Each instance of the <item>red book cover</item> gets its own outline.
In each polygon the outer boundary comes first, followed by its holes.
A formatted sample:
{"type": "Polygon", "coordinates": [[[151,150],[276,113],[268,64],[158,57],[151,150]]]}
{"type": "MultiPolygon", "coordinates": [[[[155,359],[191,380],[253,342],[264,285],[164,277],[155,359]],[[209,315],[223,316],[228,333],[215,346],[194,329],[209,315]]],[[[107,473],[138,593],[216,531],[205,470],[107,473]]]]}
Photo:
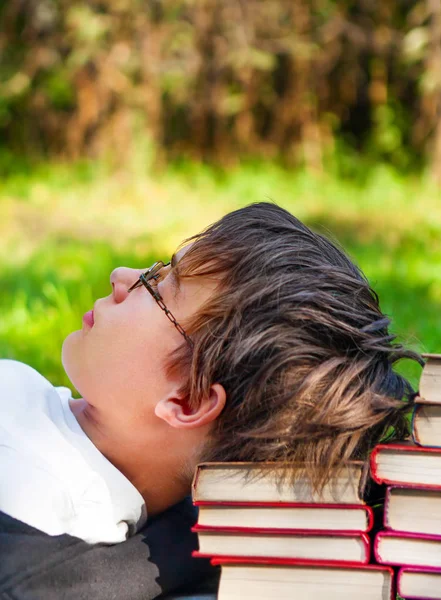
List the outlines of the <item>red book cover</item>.
{"type": "MultiPolygon", "coordinates": [[[[374,519],[372,507],[366,505],[344,504],[291,503],[269,502],[242,502],[222,501],[218,502],[206,501],[195,501],[193,505],[212,507],[218,506],[238,508],[242,507],[246,508],[251,507],[274,508],[296,508],[319,509],[335,509],[344,511],[357,510],[363,510],[366,514],[366,520],[367,524],[366,528],[360,530],[359,533],[366,533],[372,530],[374,519]]],[[[337,531],[346,531],[344,530],[335,530],[323,529],[329,533],[334,533],[337,531]]],[[[349,530],[353,533],[359,532],[354,530],[349,530]]],[[[267,529],[259,529],[262,532],[267,529]]]]}
{"type": "MultiPolygon", "coordinates": [[[[424,540],[438,543],[441,551],[441,536],[435,535],[410,533],[390,531],[380,531],[376,536],[374,542],[374,556],[378,563],[399,566],[407,566],[416,568],[420,567],[425,569],[429,567],[421,563],[410,562],[406,562],[402,559],[394,561],[386,561],[381,555],[379,548],[381,541],[385,538],[393,538],[401,540],[424,540]]],[[[440,568],[441,570],[441,563],[440,568]]]]}
{"type": "MultiPolygon", "coordinates": [[[[357,564],[368,564],[370,556],[370,539],[368,535],[364,533],[341,531],[306,530],[294,529],[273,529],[251,528],[237,528],[211,527],[196,525],[192,528],[192,532],[201,533],[242,534],[249,536],[274,535],[286,535],[310,537],[327,537],[340,538],[344,537],[357,538],[362,542],[364,553],[364,557],[360,562],[336,560],[328,562],[332,563],[357,564]]],[[[195,551],[191,554],[196,557],[208,558],[214,554],[206,554],[199,551],[195,551]]],[[[247,559],[247,563],[249,558],[260,559],[251,554],[247,559]]],[[[310,559],[314,563],[318,561],[310,559]]],[[[244,556],[240,556],[242,561],[244,556]]],[[[269,560],[274,560],[271,556],[269,560]]]]}
{"type": "MultiPolygon", "coordinates": [[[[426,567],[422,568],[412,567],[406,567],[399,569],[397,577],[397,591],[400,596],[402,596],[404,592],[402,588],[402,576],[406,573],[420,573],[435,574],[440,576],[440,591],[439,598],[441,598],[441,568],[426,567]]],[[[416,596],[412,595],[408,595],[405,597],[409,600],[434,600],[433,595],[429,597],[420,595],[416,596]]]]}
{"type": "Polygon", "coordinates": [[[211,562],[214,566],[241,565],[253,564],[257,565],[305,567],[345,569],[351,569],[363,571],[381,571],[386,572],[390,575],[391,581],[390,600],[395,600],[396,596],[394,581],[394,572],[392,567],[381,565],[364,564],[340,561],[319,561],[291,559],[271,558],[262,558],[236,557],[213,557],[211,562]]]}
{"type": "Polygon", "coordinates": [[[370,466],[372,478],[379,484],[393,484],[405,486],[411,486],[418,485],[418,487],[429,489],[441,489],[441,482],[438,484],[423,484],[419,483],[398,481],[394,479],[380,477],[378,473],[378,454],[383,450],[395,450],[412,453],[419,453],[436,454],[440,455],[440,462],[441,460],[441,449],[435,448],[401,444],[378,444],[371,453],[370,462],[370,466]]]}

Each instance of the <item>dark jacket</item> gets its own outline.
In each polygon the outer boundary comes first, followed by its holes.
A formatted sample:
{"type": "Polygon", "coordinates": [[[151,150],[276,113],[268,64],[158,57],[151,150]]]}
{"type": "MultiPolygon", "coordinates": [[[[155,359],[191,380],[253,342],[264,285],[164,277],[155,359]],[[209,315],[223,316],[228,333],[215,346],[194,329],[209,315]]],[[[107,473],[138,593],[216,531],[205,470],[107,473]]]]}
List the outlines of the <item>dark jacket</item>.
{"type": "Polygon", "coordinates": [[[195,521],[196,512],[189,498],[150,521],[143,530],[125,542],[111,546],[100,544],[92,545],[68,535],[50,536],[35,529],[0,512],[0,600],[149,600],[205,578],[214,572],[208,561],[191,558],[191,551],[197,548],[196,535],[189,530],[195,521]]]}

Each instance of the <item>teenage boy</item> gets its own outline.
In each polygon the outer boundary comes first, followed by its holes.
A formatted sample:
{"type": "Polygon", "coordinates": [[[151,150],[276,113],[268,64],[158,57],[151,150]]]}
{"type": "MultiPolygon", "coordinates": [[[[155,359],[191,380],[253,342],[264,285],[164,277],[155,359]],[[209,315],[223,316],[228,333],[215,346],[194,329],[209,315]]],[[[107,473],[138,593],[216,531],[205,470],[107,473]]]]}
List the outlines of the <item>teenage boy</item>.
{"type": "MultiPolygon", "coordinates": [[[[168,265],[156,264],[149,271],[119,268],[111,273],[112,294],[96,302],[92,314],[85,315],[83,329],[68,336],[63,347],[63,366],[83,399],[70,401],[70,409],[82,433],[139,494],[150,515],[161,513],[187,495],[196,463],[208,460],[283,461],[289,479],[291,463],[307,464],[312,485],[319,490],[333,474],[351,459],[366,459],[370,450],[392,426],[399,437],[407,431],[406,415],[413,392],[407,381],[391,369],[396,360],[406,357],[418,360],[418,356],[396,344],[388,331],[389,320],[381,313],[377,297],[358,268],[336,246],[275,205],[261,203],[230,213],[205,231],[189,239],[168,265]]],[[[98,472],[104,486],[112,487],[105,468],[98,472]]],[[[37,484],[38,506],[44,506],[44,491],[37,484]]],[[[25,522],[42,530],[37,517],[25,522]]],[[[9,510],[9,514],[23,521],[22,515],[9,510]]],[[[123,506],[128,515],[134,506],[123,506]]],[[[32,456],[22,460],[28,466],[32,456]]]]}

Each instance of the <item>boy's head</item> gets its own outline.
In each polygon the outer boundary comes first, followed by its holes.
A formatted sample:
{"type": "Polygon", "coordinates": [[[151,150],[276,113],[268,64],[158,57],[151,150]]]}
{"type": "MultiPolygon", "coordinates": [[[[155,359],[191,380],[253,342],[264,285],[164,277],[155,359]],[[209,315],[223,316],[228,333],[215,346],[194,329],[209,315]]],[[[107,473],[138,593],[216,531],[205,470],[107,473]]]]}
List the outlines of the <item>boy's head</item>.
{"type": "Polygon", "coordinates": [[[185,380],[183,392],[195,407],[213,382],[220,382],[226,391],[226,406],[215,422],[201,458],[216,461],[283,461],[289,464],[307,462],[313,483],[320,487],[332,473],[350,459],[365,459],[370,449],[393,427],[397,438],[407,434],[409,405],[405,402],[413,397],[413,390],[407,381],[391,369],[400,358],[420,359],[417,355],[392,342],[395,337],[388,332],[389,319],[381,312],[377,296],[362,273],[337,245],[311,230],[286,211],[273,204],[261,202],[229,214],[200,234],[190,238],[191,246],[177,266],[180,279],[202,277],[218,281],[217,291],[186,326],[195,344],[194,352],[182,344],[169,361],[170,374],[180,369],[185,380]]]}
{"type": "Polygon", "coordinates": [[[196,462],[203,460],[308,462],[312,483],[319,487],[332,473],[350,459],[362,459],[392,425],[399,436],[406,428],[407,401],[413,393],[407,381],[392,371],[392,365],[402,357],[419,358],[395,344],[388,330],[389,321],[380,311],[377,297],[360,271],[335,244],[312,231],[287,212],[274,204],[260,203],[230,213],[203,232],[185,242],[173,267],[166,267],[155,285],[165,305],[194,344],[189,344],[143,285],[131,295],[126,291],[142,271],[118,269],[111,275],[113,294],[95,303],[95,325],[68,337],[63,348],[63,361],[67,372],[88,403],[84,426],[102,451],[127,474],[128,470],[120,454],[125,452],[140,469],[143,455],[168,469],[174,460],[187,480],[196,462]]]}

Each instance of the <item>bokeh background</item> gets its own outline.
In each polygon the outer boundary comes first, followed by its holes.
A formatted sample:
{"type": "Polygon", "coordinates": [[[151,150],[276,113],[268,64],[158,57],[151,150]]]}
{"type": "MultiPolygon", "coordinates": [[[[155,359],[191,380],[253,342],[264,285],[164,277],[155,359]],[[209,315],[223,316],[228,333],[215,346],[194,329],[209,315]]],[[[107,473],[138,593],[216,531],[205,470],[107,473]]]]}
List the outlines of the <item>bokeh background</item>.
{"type": "MultiPolygon", "coordinates": [[[[63,337],[81,326],[81,318],[97,297],[110,293],[109,272],[117,265],[145,267],[158,258],[167,258],[178,243],[227,212],[254,201],[273,200],[318,230],[338,240],[367,274],[400,340],[421,351],[441,352],[441,5],[437,0],[122,0],[10,0],[0,3],[0,356],[25,360],[57,384],[69,385],[59,360],[63,337]]],[[[419,373],[408,371],[415,382],[419,373]]]]}

